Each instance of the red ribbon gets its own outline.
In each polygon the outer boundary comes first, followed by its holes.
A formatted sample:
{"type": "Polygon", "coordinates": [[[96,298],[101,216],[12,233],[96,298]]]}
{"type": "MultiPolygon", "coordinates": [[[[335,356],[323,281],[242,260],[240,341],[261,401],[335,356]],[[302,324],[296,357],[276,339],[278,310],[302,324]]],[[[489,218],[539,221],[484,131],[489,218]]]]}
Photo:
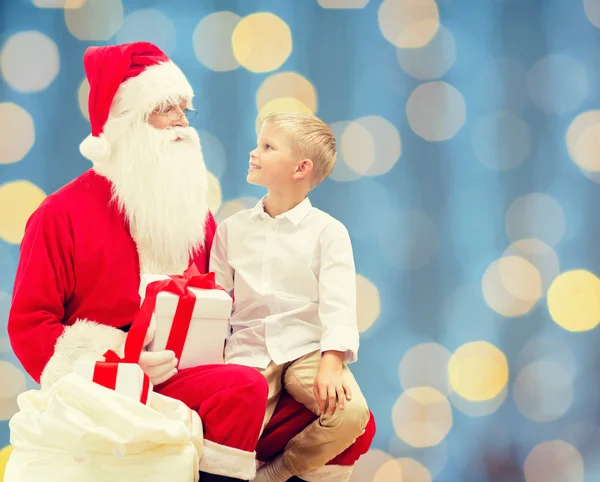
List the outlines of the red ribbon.
{"type": "Polygon", "coordinates": [[[201,274],[194,263],[181,275],[171,275],[168,279],[152,282],[147,285],[144,299],[140,308],[135,317],[127,336],[124,349],[124,357],[120,358],[114,351],[108,350],[104,355],[107,362],[139,363],[139,359],[143,348],[143,344],[155,309],[158,294],[162,292],[169,292],[179,296],[179,298],[172,325],[165,349],[174,351],[176,359],[180,360],[188,333],[196,300],[194,293],[187,288],[210,289],[224,289],[216,283],[214,271],[207,274],[201,274]]]}

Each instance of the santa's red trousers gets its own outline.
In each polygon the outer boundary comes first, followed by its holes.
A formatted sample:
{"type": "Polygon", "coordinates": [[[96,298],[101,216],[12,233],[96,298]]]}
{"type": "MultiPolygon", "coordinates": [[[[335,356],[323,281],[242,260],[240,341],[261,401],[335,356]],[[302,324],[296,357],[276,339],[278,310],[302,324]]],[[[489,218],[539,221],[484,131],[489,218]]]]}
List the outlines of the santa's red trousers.
{"type": "MultiPolygon", "coordinates": [[[[181,370],[173,377],[161,385],[155,387],[156,392],[180,400],[198,413],[202,421],[205,439],[217,444],[248,452],[257,451],[258,460],[267,461],[282,452],[287,442],[317,418],[313,413],[284,393],[272,418],[258,442],[265,410],[268,389],[264,376],[258,371],[249,367],[234,365],[208,365],[181,370]]],[[[363,435],[351,446],[328,464],[353,465],[360,456],[368,451],[375,433],[375,422],[372,413],[371,418],[363,435]]]]}

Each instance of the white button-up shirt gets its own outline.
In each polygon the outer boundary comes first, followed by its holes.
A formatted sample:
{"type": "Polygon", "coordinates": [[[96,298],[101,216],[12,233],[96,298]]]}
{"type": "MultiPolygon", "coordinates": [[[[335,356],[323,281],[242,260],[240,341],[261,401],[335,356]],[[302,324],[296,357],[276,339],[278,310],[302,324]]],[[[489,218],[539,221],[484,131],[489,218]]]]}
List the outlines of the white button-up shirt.
{"type": "Polygon", "coordinates": [[[349,234],[343,224],[324,212],[312,206],[307,198],[288,212],[272,218],[264,212],[264,197],[254,208],[241,211],[224,220],[218,227],[211,251],[210,270],[215,272],[217,282],[234,297],[230,336],[226,344],[225,361],[265,369],[271,361],[280,364],[294,360],[310,352],[334,350],[344,352],[346,363],[356,362],[359,342],[356,314],[356,283],[354,259],[349,234]]]}

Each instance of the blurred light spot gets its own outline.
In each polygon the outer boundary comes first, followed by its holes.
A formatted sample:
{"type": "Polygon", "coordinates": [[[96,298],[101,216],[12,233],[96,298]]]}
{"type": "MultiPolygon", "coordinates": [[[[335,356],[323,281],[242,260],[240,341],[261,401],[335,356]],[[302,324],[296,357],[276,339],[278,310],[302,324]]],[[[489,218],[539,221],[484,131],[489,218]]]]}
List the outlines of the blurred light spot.
{"type": "Polygon", "coordinates": [[[317,112],[317,96],[315,88],[309,80],[295,72],[282,72],[271,75],[264,80],[258,89],[256,96],[256,103],[258,111],[271,101],[278,98],[293,98],[297,99],[305,106],[309,108],[313,112],[317,112]]]}
{"type": "Polygon", "coordinates": [[[432,260],[437,250],[437,233],[433,221],[424,213],[413,210],[400,210],[394,217],[390,219],[387,226],[378,232],[378,244],[381,250],[381,255],[394,267],[401,270],[410,270],[422,268],[432,260]]]}
{"type": "Polygon", "coordinates": [[[445,468],[448,460],[448,448],[447,439],[432,447],[413,447],[407,444],[394,435],[388,446],[388,451],[393,458],[409,458],[415,460],[425,467],[429,472],[432,478],[436,481],[435,477],[445,468]]]}
{"type": "Polygon", "coordinates": [[[33,5],[39,8],[80,8],[87,0],[33,0],[33,5]]]}
{"type": "MultiPolygon", "coordinates": [[[[344,157],[344,153],[338,146],[337,157],[334,168],[329,177],[331,179],[338,182],[346,182],[353,181],[361,177],[359,173],[350,168],[344,157]]],[[[352,123],[349,121],[339,121],[331,124],[330,127],[334,135],[339,146],[340,146],[342,138],[346,130],[352,123]]],[[[358,125],[354,129],[366,131],[362,126],[358,125]]],[[[368,133],[364,132],[365,137],[368,133]]]]}
{"type": "Polygon", "coordinates": [[[525,482],[584,482],[584,469],[583,460],[579,452],[571,445],[561,440],[552,440],[540,444],[533,448],[527,457],[524,464],[525,482]]]}
{"type": "Polygon", "coordinates": [[[472,401],[464,398],[454,392],[449,396],[449,400],[456,409],[462,413],[471,417],[482,417],[491,415],[502,406],[508,395],[508,390],[506,385],[494,398],[482,401],[472,401]]]}
{"type": "Polygon", "coordinates": [[[4,477],[7,463],[13,450],[13,446],[9,445],[0,450],[0,481],[4,480],[4,477]]]}
{"type": "Polygon", "coordinates": [[[90,91],[90,87],[87,78],[84,78],[78,90],[78,104],[81,112],[84,117],[89,121],[89,115],[88,100],[90,91]]]}
{"type": "Polygon", "coordinates": [[[443,76],[453,65],[456,59],[456,48],[454,38],[450,30],[442,25],[430,42],[419,48],[409,49],[397,48],[397,58],[403,70],[416,79],[425,80],[435,79],[443,76]]]}
{"type": "Polygon", "coordinates": [[[262,124],[262,120],[268,115],[281,112],[299,112],[307,114],[314,114],[314,111],[300,100],[292,97],[279,97],[271,100],[264,105],[259,112],[256,121],[256,132],[258,137],[262,124]]]}
{"type": "Polygon", "coordinates": [[[453,354],[449,362],[448,369],[450,385],[457,394],[470,401],[484,401],[493,399],[507,386],[509,374],[508,363],[505,354],[495,346],[485,341],[473,341],[460,346],[453,354]]]}
{"type": "Polygon", "coordinates": [[[13,103],[8,102],[6,103],[0,103],[0,164],[7,164],[20,161],[29,151],[34,144],[35,136],[35,132],[33,119],[27,111],[21,107],[13,103]]]}
{"type": "Polygon", "coordinates": [[[356,278],[357,302],[357,319],[359,332],[366,332],[378,318],[381,310],[379,293],[377,287],[370,281],[361,275],[357,275],[356,278]]]}
{"type": "Polygon", "coordinates": [[[211,172],[207,170],[208,186],[208,202],[209,208],[211,212],[217,212],[221,206],[222,200],[222,192],[219,179],[211,172]]]}
{"type": "Polygon", "coordinates": [[[574,111],[581,105],[588,95],[588,80],[585,68],[579,61],[562,54],[551,54],[541,59],[533,66],[528,75],[527,84],[530,97],[541,111],[549,115],[564,115],[574,111]]]}
{"type": "Polygon", "coordinates": [[[411,347],[404,355],[399,365],[399,371],[400,381],[404,390],[422,386],[431,387],[443,394],[447,396],[451,391],[448,379],[448,363],[451,356],[451,352],[441,345],[436,343],[424,343],[411,347]]]}
{"type": "Polygon", "coordinates": [[[318,0],[319,5],[324,8],[333,9],[356,9],[365,7],[370,0],[318,0]]]}
{"type": "Polygon", "coordinates": [[[554,322],[566,330],[576,332],[592,330],[600,323],[600,279],[591,272],[584,270],[572,270],[561,274],[552,282],[547,294],[547,301],[549,313],[554,322]]]}
{"type": "Polygon", "coordinates": [[[582,169],[587,171],[600,172],[600,110],[592,110],[580,114],[575,118],[568,128],[566,136],[566,140],[568,151],[572,160],[582,169]]]}
{"type": "Polygon", "coordinates": [[[565,217],[562,207],[551,197],[545,194],[539,193],[534,193],[517,198],[511,205],[506,212],[505,223],[508,237],[513,241],[529,238],[535,238],[540,240],[551,246],[555,246],[561,239],[565,232],[565,217]]]}
{"type": "Polygon", "coordinates": [[[518,256],[504,256],[491,263],[482,278],[482,290],[485,301],[495,312],[507,317],[515,317],[524,315],[531,311],[542,295],[542,283],[540,274],[534,265],[527,260],[518,256]]]}
{"type": "Polygon", "coordinates": [[[395,126],[381,116],[366,116],[358,119],[347,126],[342,135],[340,149],[343,153],[343,159],[351,169],[362,175],[369,176],[374,176],[386,174],[393,167],[400,157],[401,153],[401,142],[400,135],[395,126]]]}
{"type": "Polygon", "coordinates": [[[201,63],[213,71],[222,72],[234,70],[238,68],[239,64],[234,55],[232,43],[233,32],[242,18],[238,15],[229,11],[221,11],[205,16],[197,25],[193,33],[193,46],[196,57],[201,63]]]}
{"type": "Polygon", "coordinates": [[[176,31],[175,26],[169,17],[159,10],[149,8],[136,10],[130,13],[125,17],[116,37],[117,43],[127,43],[143,41],[153,43],[169,56],[175,48],[176,40],[176,31]]]}
{"type": "Polygon", "coordinates": [[[378,11],[378,23],[384,37],[395,46],[401,48],[416,48],[423,47],[433,39],[440,26],[439,13],[435,0],[384,0],[378,11]]]}
{"type": "Polygon", "coordinates": [[[378,470],[373,479],[373,482],[431,482],[431,476],[428,470],[417,461],[407,458],[389,460],[378,470]]]}
{"type": "Polygon", "coordinates": [[[421,137],[429,141],[444,141],[453,138],[464,125],[466,118],[466,109],[464,97],[456,88],[443,81],[435,81],[422,84],[415,89],[410,96],[407,103],[407,117],[412,130],[421,137]]]}
{"type": "Polygon", "coordinates": [[[472,130],[471,139],[472,148],[477,159],[485,166],[496,171],[504,171],[516,168],[523,164],[532,152],[532,134],[529,125],[516,115],[509,112],[495,112],[482,118],[472,130]]]}
{"type": "Polygon", "coordinates": [[[54,81],[60,70],[60,59],[58,47],[53,40],[40,32],[34,31],[23,31],[15,34],[8,38],[0,52],[0,69],[6,81],[10,87],[19,92],[38,92],[44,90],[54,81]]]}
{"type": "Polygon", "coordinates": [[[428,447],[438,444],[445,438],[452,426],[452,410],[449,402],[443,394],[431,387],[415,387],[403,392],[396,401],[392,409],[392,420],[395,431],[399,438],[408,444],[415,447],[428,447]]]}
{"type": "Polygon", "coordinates": [[[9,362],[4,361],[0,361],[0,379],[2,382],[0,385],[0,420],[8,420],[18,411],[17,398],[20,394],[26,390],[26,381],[24,372],[19,369],[9,362]]]}
{"type": "Polygon", "coordinates": [[[543,294],[545,293],[554,279],[559,273],[559,259],[557,254],[552,248],[542,241],[537,239],[522,239],[511,244],[502,255],[506,257],[516,256],[526,260],[534,266],[540,274],[543,294]]]}
{"type": "Polygon", "coordinates": [[[556,362],[570,374],[575,376],[576,367],[574,354],[570,348],[564,343],[557,339],[545,335],[541,335],[531,340],[523,346],[516,360],[516,367],[522,368],[531,363],[542,360],[546,360],[556,362]]]}
{"type": "Polygon", "coordinates": [[[226,169],[226,155],[224,146],[218,138],[206,131],[199,131],[199,134],[201,141],[203,157],[208,170],[213,173],[216,177],[221,178],[226,169]]]}
{"type": "Polygon", "coordinates": [[[349,482],[360,482],[371,481],[378,469],[393,458],[389,454],[377,449],[372,449],[360,457],[356,463],[349,482]]]}
{"type": "Polygon", "coordinates": [[[521,413],[532,420],[538,422],[550,422],[558,419],[571,407],[573,400],[573,378],[564,368],[554,361],[542,360],[526,365],[518,374],[514,383],[513,394],[517,407],[521,413]]]}
{"type": "Polygon", "coordinates": [[[90,40],[101,41],[108,40],[115,35],[121,26],[123,21],[123,5],[121,0],[87,0],[79,9],[65,9],[64,13],[67,26],[70,33],[79,40],[90,41],[90,40]]]}
{"type": "Polygon", "coordinates": [[[528,105],[527,78],[527,70],[524,65],[514,59],[506,58],[500,58],[485,64],[475,75],[475,83],[472,95],[474,102],[482,108],[490,111],[499,110],[505,110],[517,112],[522,111],[524,107],[528,105]]]}
{"type": "Polygon", "coordinates": [[[17,180],[0,185],[0,237],[8,243],[19,244],[24,234],[25,226],[28,219],[41,203],[45,199],[46,195],[41,189],[28,181],[22,180],[17,180]]]}
{"type": "Polygon", "coordinates": [[[584,0],[584,8],[586,15],[591,23],[600,29],[600,2],[597,0],[584,0]]]}
{"type": "Polygon", "coordinates": [[[253,72],[259,73],[272,71],[280,68],[289,56],[292,50],[292,39],[291,32],[288,26],[281,18],[270,12],[258,12],[243,18],[236,26],[232,35],[233,52],[236,60],[244,67],[253,72]]]}
{"type": "Polygon", "coordinates": [[[255,206],[259,199],[252,197],[243,197],[241,198],[237,198],[226,202],[221,205],[220,209],[215,217],[217,222],[220,223],[226,219],[230,216],[242,210],[251,208],[255,206]]]}

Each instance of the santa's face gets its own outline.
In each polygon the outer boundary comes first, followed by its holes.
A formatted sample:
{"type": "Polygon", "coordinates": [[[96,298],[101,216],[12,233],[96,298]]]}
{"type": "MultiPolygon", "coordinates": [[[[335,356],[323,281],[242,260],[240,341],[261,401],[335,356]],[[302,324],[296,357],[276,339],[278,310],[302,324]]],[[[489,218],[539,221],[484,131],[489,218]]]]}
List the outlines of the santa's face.
{"type": "Polygon", "coordinates": [[[135,119],[111,144],[112,154],[107,162],[95,166],[96,171],[108,178],[114,184],[114,194],[129,223],[132,236],[137,245],[142,273],[171,274],[181,273],[189,264],[190,258],[202,247],[204,240],[204,226],[208,209],[207,202],[207,178],[198,134],[189,124],[180,106],[170,106],[172,114],[166,114],[167,110],[155,111],[146,119],[135,119]]]}

